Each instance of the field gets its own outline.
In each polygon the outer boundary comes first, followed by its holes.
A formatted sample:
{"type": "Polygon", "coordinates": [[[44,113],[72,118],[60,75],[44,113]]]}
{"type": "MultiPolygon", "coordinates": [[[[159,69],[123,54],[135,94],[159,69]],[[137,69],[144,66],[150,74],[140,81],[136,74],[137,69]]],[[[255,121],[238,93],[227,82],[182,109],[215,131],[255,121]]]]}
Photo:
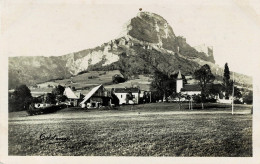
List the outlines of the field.
{"type": "Polygon", "coordinates": [[[40,155],[93,156],[252,156],[252,119],[251,110],[252,106],[244,105],[239,105],[235,106],[235,114],[231,115],[231,107],[213,108],[209,110],[190,110],[184,109],[178,110],[177,104],[171,103],[157,103],[155,104],[144,104],[133,106],[124,106],[120,107],[116,110],[86,110],[74,108],[67,108],[52,114],[29,116],[24,112],[15,112],[9,114],[9,155],[40,155]]]}
{"type": "Polygon", "coordinates": [[[146,76],[142,75],[141,75],[136,79],[129,80],[125,82],[117,84],[113,84],[112,78],[115,74],[122,76],[119,70],[115,70],[113,71],[92,71],[71,77],[71,78],[59,80],[54,80],[46,82],[39,84],[37,84],[38,88],[30,87],[31,92],[34,97],[36,97],[47,93],[51,93],[53,87],[58,85],[75,87],[77,90],[83,94],[87,94],[90,90],[91,89],[96,86],[102,84],[104,85],[106,89],[110,90],[113,88],[120,88],[131,87],[135,85],[136,85],[143,89],[144,90],[149,91],[150,89],[150,78],[146,76]]]}
{"type": "Polygon", "coordinates": [[[59,80],[52,80],[44,83],[38,84],[37,84],[39,88],[30,88],[34,91],[47,91],[52,90],[47,86],[56,86],[58,85],[75,87],[77,89],[83,89],[86,87],[91,87],[96,86],[102,84],[112,84],[112,77],[117,74],[121,75],[120,71],[119,70],[116,70],[112,71],[89,71],[89,72],[78,75],[76,75],[70,78],[59,80]]]}

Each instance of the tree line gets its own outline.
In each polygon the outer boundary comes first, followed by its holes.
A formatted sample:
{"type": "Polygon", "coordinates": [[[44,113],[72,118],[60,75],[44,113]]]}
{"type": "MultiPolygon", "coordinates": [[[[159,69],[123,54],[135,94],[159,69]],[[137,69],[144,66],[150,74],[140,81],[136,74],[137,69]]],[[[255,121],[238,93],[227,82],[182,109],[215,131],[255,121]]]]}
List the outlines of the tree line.
{"type": "Polygon", "coordinates": [[[62,102],[66,101],[67,98],[63,93],[65,89],[66,88],[60,85],[59,85],[53,89],[51,93],[47,93],[46,95],[37,97],[33,97],[30,90],[26,85],[22,84],[15,88],[14,92],[13,93],[9,93],[9,97],[8,108],[9,112],[18,111],[28,110],[31,103],[45,103],[54,104],[58,102],[62,102]]]}
{"type": "MultiPolygon", "coordinates": [[[[229,99],[232,94],[234,81],[230,79],[230,73],[229,68],[227,62],[224,67],[223,82],[219,85],[215,85],[213,84],[215,77],[211,71],[210,66],[207,64],[203,65],[192,74],[193,78],[196,79],[201,90],[201,94],[199,95],[193,96],[193,100],[196,102],[202,103],[202,109],[205,102],[213,102],[217,100],[212,98],[213,97],[223,92],[225,99],[229,99]]],[[[181,93],[176,93],[176,86],[177,74],[173,75],[168,75],[157,70],[153,74],[153,80],[151,84],[151,88],[153,92],[153,101],[160,100],[169,97],[176,98],[180,100],[182,98],[190,99],[191,97],[187,95],[181,95],[181,93]]],[[[253,95],[252,91],[244,92],[242,96],[242,90],[235,86],[234,87],[234,96],[237,98],[243,98],[243,101],[248,104],[252,104],[252,95],[253,95]]],[[[183,86],[188,83],[186,79],[184,75],[182,75],[183,82],[183,86]]],[[[241,103],[236,98],[235,103],[241,103]]]]}

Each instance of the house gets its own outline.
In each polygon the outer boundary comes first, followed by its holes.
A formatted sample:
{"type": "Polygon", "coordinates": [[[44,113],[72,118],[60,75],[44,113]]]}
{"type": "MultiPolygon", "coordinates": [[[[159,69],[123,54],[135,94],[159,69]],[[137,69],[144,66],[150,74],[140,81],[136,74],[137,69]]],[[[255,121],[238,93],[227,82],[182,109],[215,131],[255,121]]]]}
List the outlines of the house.
{"type": "Polygon", "coordinates": [[[193,95],[197,95],[201,94],[201,89],[199,85],[190,84],[186,84],[182,89],[181,87],[181,93],[188,95],[191,95],[189,96],[193,95]]]}
{"type": "Polygon", "coordinates": [[[74,93],[70,87],[67,87],[67,89],[66,87],[63,93],[63,95],[65,95],[68,99],[70,104],[74,106],[78,106],[78,105],[80,98],[80,93],[77,95],[74,93]]]}
{"type": "Polygon", "coordinates": [[[98,108],[98,107],[111,105],[111,94],[104,88],[102,84],[100,85],[95,87],[91,90],[90,91],[83,99],[83,100],[80,104],[81,107],[83,108],[87,107],[88,108],[98,108]]]}
{"type": "Polygon", "coordinates": [[[140,95],[140,89],[138,88],[116,88],[112,89],[113,94],[117,96],[116,97],[120,100],[119,101],[120,106],[122,104],[137,104],[139,103],[140,95]],[[130,97],[130,99],[127,98],[130,97]]]}
{"type": "Polygon", "coordinates": [[[222,92],[216,96],[217,101],[218,103],[222,103],[231,104],[232,102],[232,96],[228,97],[228,100],[225,96],[225,92],[222,92]]]}

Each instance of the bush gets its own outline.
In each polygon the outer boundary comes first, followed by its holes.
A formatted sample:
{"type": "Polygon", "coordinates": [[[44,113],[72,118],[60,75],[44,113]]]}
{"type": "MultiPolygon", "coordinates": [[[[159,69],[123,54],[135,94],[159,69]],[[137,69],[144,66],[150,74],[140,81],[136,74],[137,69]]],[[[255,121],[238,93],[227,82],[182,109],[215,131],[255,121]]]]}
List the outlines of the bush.
{"type": "Polygon", "coordinates": [[[251,91],[246,95],[244,97],[244,102],[247,104],[252,104],[253,102],[253,92],[251,91]]]}
{"type": "Polygon", "coordinates": [[[216,99],[212,98],[208,98],[210,99],[206,99],[206,102],[212,103],[216,103],[216,99]]]}
{"type": "Polygon", "coordinates": [[[63,95],[63,93],[65,89],[66,88],[60,85],[59,85],[52,90],[52,94],[56,95],[54,96],[59,95],[63,95]]]}
{"type": "Polygon", "coordinates": [[[95,79],[99,77],[96,76],[89,76],[88,79],[95,79]]]}
{"type": "Polygon", "coordinates": [[[67,98],[65,95],[57,95],[56,98],[57,101],[60,102],[64,102],[68,99],[67,98]]]}
{"type": "Polygon", "coordinates": [[[113,83],[116,84],[125,82],[126,80],[122,77],[118,75],[114,75],[112,78],[113,83]]]}
{"type": "Polygon", "coordinates": [[[194,102],[197,103],[201,103],[201,96],[199,95],[194,95],[193,98],[194,102]]]}
{"type": "Polygon", "coordinates": [[[235,99],[234,102],[234,104],[243,104],[243,102],[242,102],[237,99],[235,99]]]}
{"type": "Polygon", "coordinates": [[[56,96],[55,95],[51,93],[47,93],[46,98],[46,103],[55,104],[56,102],[56,96]]]}
{"type": "Polygon", "coordinates": [[[43,114],[52,113],[57,111],[66,107],[66,105],[52,105],[47,107],[39,108],[35,108],[34,105],[36,104],[32,103],[26,111],[29,115],[36,115],[43,114]]]}

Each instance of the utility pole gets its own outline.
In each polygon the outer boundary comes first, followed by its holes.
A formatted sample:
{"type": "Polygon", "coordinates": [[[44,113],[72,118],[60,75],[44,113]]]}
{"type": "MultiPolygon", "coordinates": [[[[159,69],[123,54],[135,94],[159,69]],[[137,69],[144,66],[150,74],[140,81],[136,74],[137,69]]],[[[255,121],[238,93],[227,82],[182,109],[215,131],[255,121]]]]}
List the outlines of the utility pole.
{"type": "Polygon", "coordinates": [[[232,94],[232,116],[234,112],[234,71],[233,74],[233,81],[232,94]]]}
{"type": "Polygon", "coordinates": [[[191,110],[193,110],[192,105],[193,97],[191,95],[191,110]]]}
{"type": "Polygon", "coordinates": [[[191,105],[190,107],[191,103],[191,100],[189,100],[189,110],[191,109],[191,105]]]}
{"type": "Polygon", "coordinates": [[[150,90],[150,102],[151,104],[151,99],[152,93],[150,90]]]}

